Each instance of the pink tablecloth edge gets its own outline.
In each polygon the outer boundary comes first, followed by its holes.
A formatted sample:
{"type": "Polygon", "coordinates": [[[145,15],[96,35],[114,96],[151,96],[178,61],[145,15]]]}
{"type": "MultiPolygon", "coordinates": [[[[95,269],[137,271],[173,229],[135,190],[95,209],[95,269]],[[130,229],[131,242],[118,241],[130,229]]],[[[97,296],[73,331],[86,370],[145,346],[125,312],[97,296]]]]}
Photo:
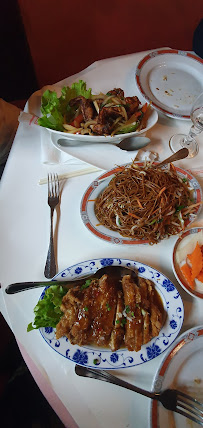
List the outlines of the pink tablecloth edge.
{"type": "Polygon", "coordinates": [[[51,387],[49,383],[47,382],[42,374],[19,341],[17,341],[20,351],[27,366],[35,381],[48,402],[60,419],[66,428],[79,428],[70,414],[62,402],[58,397],[51,387]]]}

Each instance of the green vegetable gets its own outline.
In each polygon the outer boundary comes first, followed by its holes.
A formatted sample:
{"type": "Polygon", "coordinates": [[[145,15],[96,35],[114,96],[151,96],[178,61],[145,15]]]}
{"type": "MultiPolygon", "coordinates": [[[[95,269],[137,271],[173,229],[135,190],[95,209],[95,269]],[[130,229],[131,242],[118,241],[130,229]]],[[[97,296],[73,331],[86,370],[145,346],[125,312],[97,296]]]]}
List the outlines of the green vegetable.
{"type": "Polygon", "coordinates": [[[106,303],[107,310],[110,311],[111,309],[110,305],[108,304],[110,303],[106,303]]]}
{"type": "Polygon", "coordinates": [[[124,327],[124,326],[127,322],[127,321],[124,317],[121,321],[121,326],[124,327]]]}
{"type": "Polygon", "coordinates": [[[38,119],[38,124],[41,126],[60,131],[63,131],[64,116],[66,115],[68,121],[71,121],[75,113],[75,107],[70,107],[69,102],[72,99],[79,96],[83,96],[86,98],[91,98],[91,89],[86,90],[86,83],[80,79],[79,82],[73,83],[71,87],[63,87],[61,91],[61,95],[58,99],[56,91],[46,90],[42,96],[41,111],[42,117],[38,119]]]}
{"type": "Polygon", "coordinates": [[[28,325],[27,330],[28,332],[34,329],[37,329],[41,327],[56,327],[56,326],[60,319],[63,314],[60,308],[63,296],[67,293],[67,289],[65,287],[53,285],[46,289],[45,294],[43,299],[38,302],[34,309],[35,318],[33,324],[32,322],[28,325]]]}
{"type": "Polygon", "coordinates": [[[152,220],[149,224],[150,225],[151,225],[157,222],[157,219],[156,218],[152,220]]]}
{"type": "Polygon", "coordinates": [[[85,289],[89,287],[92,281],[92,279],[87,279],[89,280],[86,280],[84,284],[81,286],[81,290],[85,289]]]}
{"type": "Polygon", "coordinates": [[[180,211],[184,208],[186,207],[183,205],[181,205],[176,207],[176,212],[175,210],[176,213],[180,211]]]}
{"type": "Polygon", "coordinates": [[[125,308],[126,313],[129,313],[130,309],[129,305],[128,304],[125,308]]]}
{"type": "Polygon", "coordinates": [[[136,131],[138,127],[140,122],[139,121],[135,121],[137,122],[134,122],[128,125],[125,125],[118,130],[117,133],[117,134],[121,134],[134,132],[136,131]]]}

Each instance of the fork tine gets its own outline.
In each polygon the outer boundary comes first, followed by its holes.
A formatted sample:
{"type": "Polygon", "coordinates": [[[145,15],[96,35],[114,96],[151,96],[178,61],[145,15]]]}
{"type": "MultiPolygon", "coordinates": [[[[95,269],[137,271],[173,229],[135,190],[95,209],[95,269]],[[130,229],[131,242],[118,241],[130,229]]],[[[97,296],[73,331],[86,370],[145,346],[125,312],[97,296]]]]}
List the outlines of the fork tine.
{"type": "Polygon", "coordinates": [[[55,177],[55,183],[56,197],[60,196],[59,195],[59,182],[58,175],[56,172],[55,177]]]}
{"type": "Polygon", "coordinates": [[[203,408],[203,403],[199,402],[197,399],[190,396],[181,391],[178,390],[177,395],[177,399],[179,395],[180,397],[180,395],[188,400],[189,400],[197,404],[203,408]]]}
{"type": "Polygon", "coordinates": [[[59,195],[59,183],[58,174],[56,173],[48,173],[48,196],[51,197],[58,197],[59,195]]]}
{"type": "Polygon", "coordinates": [[[201,403],[196,399],[186,394],[181,391],[177,391],[177,403],[176,412],[181,414],[197,423],[202,426],[203,426],[203,414],[202,407],[203,409],[203,404],[201,403]],[[196,405],[192,404],[195,403],[196,405]]]}
{"type": "Polygon", "coordinates": [[[179,402],[178,400],[177,405],[178,406],[185,409],[186,410],[197,416],[201,417],[202,419],[202,423],[203,421],[203,415],[201,410],[196,407],[197,406],[192,407],[185,402],[181,401],[179,402]]]}
{"type": "Polygon", "coordinates": [[[197,414],[196,417],[193,416],[189,413],[185,411],[178,408],[175,411],[175,412],[180,414],[193,421],[202,426],[203,426],[203,421],[202,416],[201,419],[197,419],[200,418],[199,414],[198,416],[197,414]]]}

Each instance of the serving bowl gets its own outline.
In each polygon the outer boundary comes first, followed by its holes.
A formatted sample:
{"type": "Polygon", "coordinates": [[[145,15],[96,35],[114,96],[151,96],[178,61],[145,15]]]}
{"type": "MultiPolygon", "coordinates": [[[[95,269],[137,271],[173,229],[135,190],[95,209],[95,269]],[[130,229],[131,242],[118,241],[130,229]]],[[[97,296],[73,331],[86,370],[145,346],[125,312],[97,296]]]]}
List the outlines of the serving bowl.
{"type": "Polygon", "coordinates": [[[150,109],[146,123],[146,127],[138,131],[123,134],[119,134],[112,136],[108,135],[106,136],[88,135],[74,134],[70,134],[66,132],[64,132],[53,130],[49,128],[45,128],[53,135],[58,136],[58,138],[61,138],[66,139],[77,144],[78,142],[82,143],[104,143],[117,144],[123,140],[130,137],[135,137],[144,134],[156,124],[158,120],[158,115],[157,111],[152,108],[150,108],[150,109]]]}
{"type": "MultiPolygon", "coordinates": [[[[203,248],[203,227],[195,227],[184,231],[179,237],[176,241],[173,249],[172,260],[172,266],[174,274],[177,280],[184,290],[192,296],[196,298],[203,299],[203,283],[195,277],[194,282],[191,283],[189,275],[186,277],[183,273],[183,266],[189,263],[189,268],[191,268],[191,263],[189,259],[188,260],[188,255],[191,255],[193,253],[198,242],[199,246],[203,248]]],[[[196,255],[195,257],[197,266],[198,264],[198,260],[196,255]]]]}

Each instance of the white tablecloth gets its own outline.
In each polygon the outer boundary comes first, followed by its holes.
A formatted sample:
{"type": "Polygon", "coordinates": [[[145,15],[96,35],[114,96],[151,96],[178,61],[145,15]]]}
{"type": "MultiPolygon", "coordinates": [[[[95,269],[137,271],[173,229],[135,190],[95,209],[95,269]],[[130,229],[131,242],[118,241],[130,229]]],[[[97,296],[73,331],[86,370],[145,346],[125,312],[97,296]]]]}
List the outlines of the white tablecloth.
{"type": "MultiPolygon", "coordinates": [[[[41,163],[41,135],[40,128],[27,126],[20,124],[0,185],[0,239],[1,253],[0,262],[1,304],[0,308],[20,344],[23,355],[36,381],[67,427],[73,427],[77,425],[81,428],[110,428],[114,426],[118,428],[149,427],[149,412],[150,400],[124,389],[102,382],[77,377],[74,372],[74,364],[53,351],[43,340],[38,331],[26,332],[27,324],[33,320],[33,309],[40,295],[39,289],[13,295],[6,295],[3,290],[9,283],[30,280],[42,280],[49,239],[49,208],[47,204],[47,186],[38,186],[39,179],[46,177],[48,171],[68,172],[71,166],[58,164],[50,165],[41,163]],[[68,415],[68,409],[73,419],[68,415]]],[[[174,283],[181,294],[185,309],[184,330],[203,322],[202,302],[189,296],[176,281],[171,268],[172,249],[176,238],[173,237],[154,246],[122,246],[106,243],[89,233],[82,223],[80,216],[80,202],[83,194],[90,183],[97,177],[98,172],[80,177],[71,178],[64,183],[62,194],[57,234],[57,249],[58,271],[83,260],[105,257],[120,257],[144,262],[163,272],[174,283]]],[[[141,52],[116,58],[98,61],[80,73],[64,80],[60,85],[67,84],[83,79],[94,92],[103,91],[116,87],[122,87],[127,95],[137,94],[144,103],[135,82],[135,67],[146,52],[141,52]]],[[[160,161],[171,154],[168,143],[171,135],[177,132],[187,132],[190,127],[190,121],[175,120],[160,114],[158,122],[146,135],[152,140],[147,149],[159,153],[160,161]]],[[[139,366],[125,370],[119,370],[114,373],[139,386],[150,389],[155,372],[160,363],[162,355],[155,359],[139,366]]],[[[186,169],[203,169],[203,135],[199,135],[200,151],[197,157],[180,161],[176,164],[186,169]]],[[[36,107],[36,98],[34,95],[27,107],[33,111],[36,107]]],[[[203,218],[201,214],[195,224],[203,225],[203,218]]]]}

